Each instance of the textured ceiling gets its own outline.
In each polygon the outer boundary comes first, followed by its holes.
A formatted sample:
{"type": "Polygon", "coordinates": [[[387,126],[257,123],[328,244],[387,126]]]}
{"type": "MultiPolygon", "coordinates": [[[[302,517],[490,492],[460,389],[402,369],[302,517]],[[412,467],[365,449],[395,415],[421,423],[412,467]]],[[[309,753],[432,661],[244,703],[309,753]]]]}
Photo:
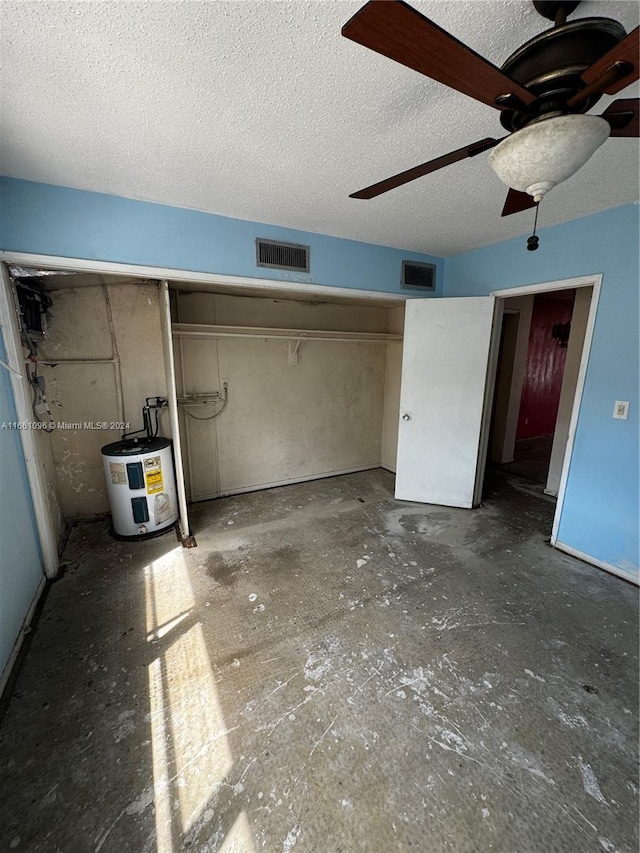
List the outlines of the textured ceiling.
{"type": "MultiPolygon", "coordinates": [[[[0,172],[11,176],[164,203],[446,256],[529,232],[532,224],[531,210],[503,219],[500,215],[506,191],[482,154],[370,201],[348,199],[349,192],[486,136],[501,136],[499,113],[341,37],[340,26],[361,6],[361,2],[254,2],[109,0],[104,2],[5,1],[0,4],[2,47],[0,172]]],[[[638,199],[638,141],[609,140],[577,175],[548,195],[540,209],[540,226],[554,224],[638,199]]],[[[415,0],[418,9],[498,66],[523,42],[548,25],[525,0],[483,2],[415,0]]],[[[638,3],[624,0],[586,1],[572,17],[600,15],[619,19],[629,31],[637,24],[638,3]]],[[[602,112],[611,99],[605,96],[593,112],[602,112]]],[[[636,85],[616,97],[636,96],[636,85]]]]}

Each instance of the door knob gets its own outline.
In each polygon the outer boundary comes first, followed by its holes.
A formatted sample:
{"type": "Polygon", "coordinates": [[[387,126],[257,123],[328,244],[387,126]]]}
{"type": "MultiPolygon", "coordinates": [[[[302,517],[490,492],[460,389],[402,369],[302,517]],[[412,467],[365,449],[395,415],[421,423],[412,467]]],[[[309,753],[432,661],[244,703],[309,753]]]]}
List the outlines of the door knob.
{"type": "Polygon", "coordinates": [[[404,413],[401,418],[405,421],[409,421],[411,418],[409,414],[408,413],[404,413]]]}

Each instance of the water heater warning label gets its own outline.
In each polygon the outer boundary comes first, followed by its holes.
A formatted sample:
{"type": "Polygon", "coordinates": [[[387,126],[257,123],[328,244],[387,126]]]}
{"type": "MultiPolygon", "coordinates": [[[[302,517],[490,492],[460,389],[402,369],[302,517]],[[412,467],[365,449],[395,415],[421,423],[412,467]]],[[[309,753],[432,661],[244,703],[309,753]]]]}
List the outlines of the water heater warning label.
{"type": "Polygon", "coordinates": [[[144,466],[146,487],[148,495],[163,491],[163,479],[161,461],[161,456],[148,457],[144,459],[144,466]]]}
{"type": "Polygon", "coordinates": [[[125,467],[125,463],[119,463],[109,462],[109,468],[111,483],[114,485],[127,485],[127,477],[125,467]]]}

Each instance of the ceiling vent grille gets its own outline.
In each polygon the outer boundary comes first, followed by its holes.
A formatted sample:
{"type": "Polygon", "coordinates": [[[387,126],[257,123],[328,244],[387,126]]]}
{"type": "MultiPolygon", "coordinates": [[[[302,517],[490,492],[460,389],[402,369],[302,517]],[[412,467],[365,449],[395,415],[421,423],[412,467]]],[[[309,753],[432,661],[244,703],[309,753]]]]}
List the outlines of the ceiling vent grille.
{"type": "Polygon", "coordinates": [[[310,269],[310,246],[273,241],[259,238],[256,241],[256,266],[283,269],[308,273],[310,269]]]}
{"type": "Polygon", "coordinates": [[[435,277],[436,269],[435,265],[410,261],[402,261],[401,287],[405,289],[435,292],[435,277]]]}

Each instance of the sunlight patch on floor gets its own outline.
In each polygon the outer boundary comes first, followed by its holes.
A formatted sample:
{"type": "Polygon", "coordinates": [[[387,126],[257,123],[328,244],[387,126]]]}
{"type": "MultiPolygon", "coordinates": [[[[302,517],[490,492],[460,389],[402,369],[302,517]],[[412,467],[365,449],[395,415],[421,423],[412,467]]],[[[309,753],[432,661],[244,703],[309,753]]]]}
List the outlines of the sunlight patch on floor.
{"type": "Polygon", "coordinates": [[[167,752],[168,735],[166,729],[166,718],[163,702],[163,681],[161,661],[159,657],[151,663],[148,669],[149,677],[149,691],[151,711],[151,741],[153,774],[157,853],[173,853],[172,828],[169,781],[170,773],[167,752]]]}
{"type": "Polygon", "coordinates": [[[145,568],[147,640],[157,646],[157,654],[148,667],[156,823],[157,853],[173,853],[179,836],[193,826],[233,766],[233,759],[227,737],[228,733],[216,690],[202,625],[198,622],[192,625],[195,602],[182,548],[178,547],[145,568]],[[179,826],[174,826],[175,810],[179,810],[179,826]],[[178,806],[173,805],[176,793],[178,806]]]}
{"type": "Polygon", "coordinates": [[[254,853],[255,849],[252,832],[246,813],[242,810],[236,819],[230,831],[227,835],[221,847],[219,848],[218,853],[254,853]]]}

